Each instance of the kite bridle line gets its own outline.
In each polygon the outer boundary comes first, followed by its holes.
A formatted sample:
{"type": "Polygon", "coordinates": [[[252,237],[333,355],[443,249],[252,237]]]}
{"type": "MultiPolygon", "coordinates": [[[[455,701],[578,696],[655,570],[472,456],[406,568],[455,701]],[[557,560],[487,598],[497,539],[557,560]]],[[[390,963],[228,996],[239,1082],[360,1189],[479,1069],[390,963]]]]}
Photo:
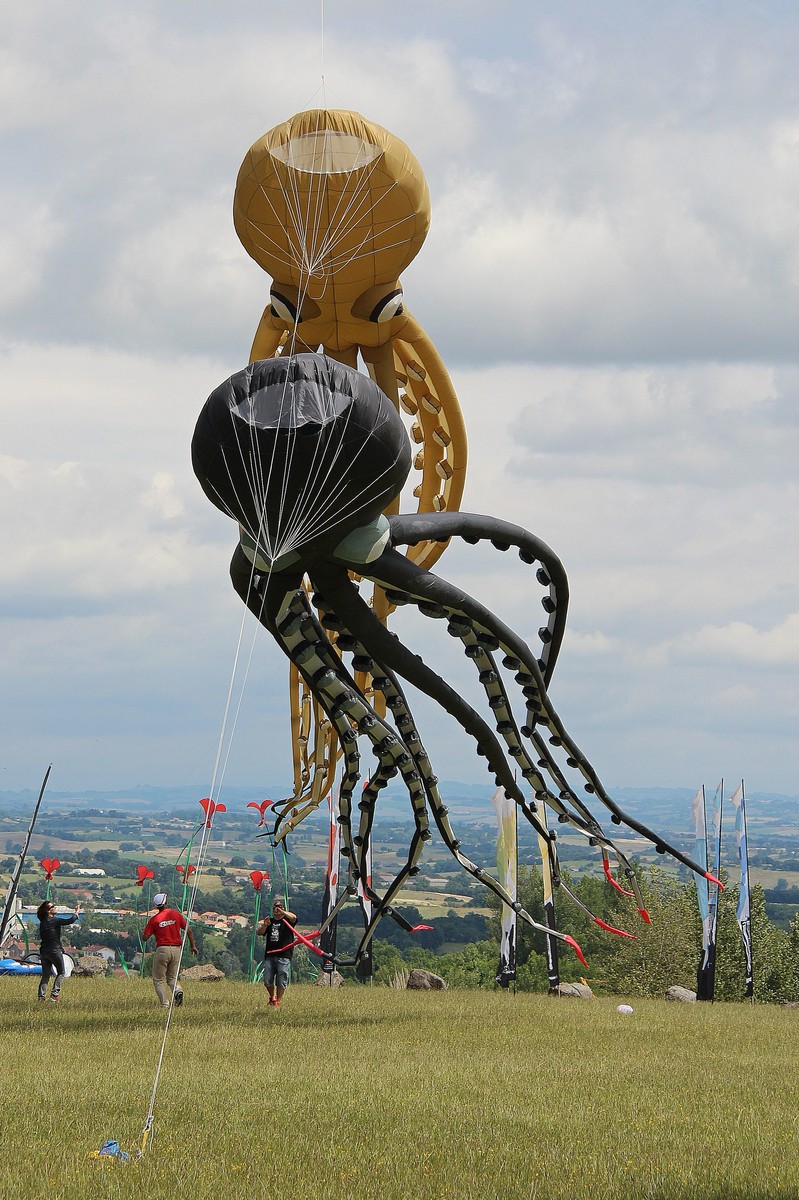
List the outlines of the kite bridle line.
{"type": "MultiPolygon", "coordinates": [[[[254,632],[244,676],[231,728],[228,733],[232,703],[244,636],[247,608],[243,613],[237,640],[215,757],[210,793],[211,798],[220,794],[252,658],[255,640],[254,632]],[[226,737],[227,749],[225,754],[226,737]]],[[[189,922],[202,875],[216,811],[215,801],[203,823],[202,831],[188,907],[187,925],[183,932],[180,946],[177,971],[179,977],[187,939],[189,922]]],[[[171,994],[146,1118],[143,1126],[138,1156],[142,1157],[152,1137],[156,1099],[162,1071],[174,1004],[174,993],[171,994]]],[[[189,841],[194,842],[197,830],[189,841]]]]}
{"type": "MultiPolygon", "coordinates": [[[[254,561],[262,544],[264,508],[275,464],[276,438],[266,473],[251,426],[250,453],[258,466],[256,486],[260,497],[252,496],[260,515],[259,529],[250,531],[257,546],[251,567],[250,587],[257,573],[261,578],[261,596],[265,599],[272,572],[271,564],[283,553],[301,544],[311,533],[316,536],[342,519],[341,509],[335,511],[335,498],[327,498],[327,510],[313,515],[308,513],[308,500],[312,493],[321,465],[311,472],[291,517],[291,526],[283,546],[279,543],[269,548],[270,567],[267,571],[257,568],[254,561]]],[[[244,673],[231,722],[231,713],[247,615],[245,606],[240,627],[217,747],[210,793],[212,799],[219,795],[230,754],[254,651],[257,625],[254,630],[244,673]]],[[[143,1155],[152,1137],[155,1106],[174,1004],[174,993],[170,1000],[149,1106],[143,1129],[139,1154],[143,1155]]],[[[188,889],[188,879],[184,879],[184,905],[189,890],[187,910],[190,919],[202,875],[213,822],[212,814],[203,825],[192,886],[188,889]]],[[[294,433],[284,465],[277,524],[278,531],[284,523],[288,474],[297,438],[294,433]]],[[[316,213],[312,214],[310,204],[305,215],[305,234],[311,227],[312,215],[315,222],[314,238],[318,232],[322,216],[321,189],[316,204],[316,213]]],[[[310,269],[304,271],[299,296],[298,316],[303,300],[307,297],[313,273],[310,269]]],[[[362,182],[339,220],[344,227],[355,199],[362,195],[366,187],[362,182]]],[[[317,266],[323,255],[331,258],[335,242],[328,241],[316,252],[317,266]]],[[[288,344],[288,357],[294,356],[297,340],[297,324],[295,320],[288,344]]],[[[334,449],[333,462],[327,467],[328,472],[342,452],[343,438],[349,419],[348,412],[338,449],[334,449]]],[[[187,937],[188,924],[181,940],[178,968],[180,973],[187,937]]],[[[287,376],[281,401],[281,412],[289,384],[287,376]]],[[[355,258],[362,249],[360,245],[348,257],[355,258]]],[[[367,454],[369,450],[369,438],[360,453],[367,454]]],[[[337,266],[343,265],[347,258],[340,256],[337,266]]],[[[189,855],[196,835],[196,830],[189,844],[189,855]]],[[[356,496],[350,503],[355,505],[361,496],[356,496]]],[[[287,901],[287,871],[284,875],[287,901]]],[[[309,939],[301,939],[315,949],[309,939]]],[[[362,164],[351,171],[362,170],[362,164]]],[[[338,237],[345,236],[345,229],[338,237]]]]}

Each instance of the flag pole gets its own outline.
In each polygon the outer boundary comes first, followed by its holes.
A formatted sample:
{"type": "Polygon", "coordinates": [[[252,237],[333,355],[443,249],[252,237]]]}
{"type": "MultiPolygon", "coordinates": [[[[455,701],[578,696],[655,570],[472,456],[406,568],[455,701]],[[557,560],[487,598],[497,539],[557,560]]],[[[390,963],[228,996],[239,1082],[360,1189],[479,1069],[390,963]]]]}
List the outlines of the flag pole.
{"type": "MultiPolygon", "coordinates": [[[[518,849],[517,844],[511,845],[511,839],[516,843],[518,805],[508,795],[502,786],[498,786],[491,797],[497,823],[496,863],[498,879],[513,901],[517,902],[517,877],[518,849]]],[[[498,966],[495,977],[495,983],[507,991],[511,982],[516,983],[517,914],[514,908],[503,900],[500,909],[500,949],[498,966]]]]}
{"type": "Polygon", "coordinates": [[[747,836],[744,780],[742,779],[739,787],[731,798],[731,802],[736,809],[736,836],[740,873],[739,900],[736,915],[744,947],[746,964],[745,997],[754,1002],[754,995],[751,912],[751,899],[749,877],[748,843],[747,836]]]}
{"type": "MultiPolygon", "coordinates": [[[[18,862],[10,880],[2,916],[0,920],[0,945],[2,945],[8,924],[12,916],[20,878],[40,807],[52,768],[52,762],[47,768],[36,803],[23,846],[20,852],[18,862]]],[[[47,893],[49,899],[49,883],[47,893]]]]}
{"type": "MultiPolygon", "coordinates": [[[[332,790],[327,799],[329,807],[327,861],[321,917],[323,927],[333,912],[337,903],[340,866],[340,826],[338,822],[341,781],[334,797],[332,790]]],[[[334,963],[337,944],[337,916],[333,918],[320,936],[319,947],[325,954],[322,969],[332,986],[334,963]]]]}
{"type": "MultiPolygon", "coordinates": [[[[708,959],[708,994],[707,999],[714,1002],[717,947],[718,914],[720,890],[718,884],[711,884],[710,889],[710,935],[708,959]]],[[[720,878],[722,843],[724,781],[722,777],[714,798],[714,832],[716,836],[715,852],[713,873],[716,879],[720,878]]]]}
{"type": "MultiPolygon", "coordinates": [[[[702,924],[702,940],[700,960],[697,969],[697,1001],[709,1000],[707,971],[709,958],[710,926],[709,885],[707,878],[696,875],[695,882],[699,912],[702,924]]],[[[692,805],[692,813],[694,824],[694,859],[707,870],[708,860],[706,801],[704,783],[694,798],[692,805]]]]}
{"type": "MultiPolygon", "coordinates": [[[[539,850],[542,862],[542,886],[545,923],[550,930],[556,930],[555,907],[550,855],[550,846],[546,838],[538,834],[539,850]]],[[[560,981],[557,939],[551,934],[547,934],[545,940],[548,982],[549,994],[559,994],[560,981]]],[[[547,827],[548,817],[545,803],[541,803],[542,823],[547,827]]]]}
{"type": "MultiPolygon", "coordinates": [[[[514,897],[518,902],[519,859],[518,838],[518,805],[514,804],[514,843],[515,861],[514,872],[515,890],[514,897]]],[[[514,911],[513,948],[513,994],[516,995],[517,989],[518,936],[518,922],[517,915],[514,911]]]]}

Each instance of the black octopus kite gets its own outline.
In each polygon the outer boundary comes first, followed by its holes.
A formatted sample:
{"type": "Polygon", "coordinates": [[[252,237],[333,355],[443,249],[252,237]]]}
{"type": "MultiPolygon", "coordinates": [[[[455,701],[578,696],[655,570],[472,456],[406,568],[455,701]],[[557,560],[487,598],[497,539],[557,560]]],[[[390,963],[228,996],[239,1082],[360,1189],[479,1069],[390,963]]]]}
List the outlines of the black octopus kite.
{"type": "MultiPolygon", "coordinates": [[[[297,668],[335,728],[345,768],[338,803],[344,855],[349,867],[349,896],[364,886],[377,795],[398,774],[408,790],[415,826],[405,863],[382,897],[369,888],[373,911],[355,958],[363,955],[383,915],[407,924],[391,905],[407,878],[418,873],[423,844],[432,837],[427,812],[460,865],[510,905],[531,927],[551,935],[489,874],[462,853],[400,680],[406,680],[446,709],[473,738],[492,775],[546,843],[553,879],[601,926],[621,934],[588,911],[559,877],[555,835],[542,821],[543,804],[600,850],[608,881],[623,891],[610,870],[609,853],[614,854],[644,920],[649,921],[632,866],[605,832],[576,788],[602,802],[616,825],[624,823],[695,872],[712,880],[703,868],[618,807],[564,727],[546,692],[564,634],[568,596],[566,572],[552,549],[521,527],[490,517],[459,512],[385,516],[384,511],[399,494],[411,467],[411,450],[403,421],[383,392],[366,376],[322,354],[306,353],[254,362],[224,382],[208,399],[198,420],[191,447],[194,470],[210,502],[240,524],[240,541],[230,565],[235,590],[297,668]],[[485,539],[502,552],[514,546],[523,562],[535,565],[545,615],[538,654],[485,606],[449,582],[411,562],[398,548],[429,539],[445,542],[455,536],[473,544],[485,539]],[[392,606],[414,604],[423,615],[444,621],[473,663],[491,715],[488,721],[376,618],[351,576],[370,579],[384,589],[392,606]],[[357,826],[353,818],[353,796],[362,774],[359,738],[368,738],[376,760],[357,802],[357,826]],[[357,672],[370,674],[374,692],[384,696],[386,716],[382,718],[355,679],[357,672]],[[511,679],[520,689],[526,713],[518,723],[507,686],[511,679]],[[313,606],[303,584],[307,575],[313,589],[313,606]],[[349,671],[340,655],[352,655],[349,671]]],[[[554,934],[578,950],[571,936],[554,934]]]]}

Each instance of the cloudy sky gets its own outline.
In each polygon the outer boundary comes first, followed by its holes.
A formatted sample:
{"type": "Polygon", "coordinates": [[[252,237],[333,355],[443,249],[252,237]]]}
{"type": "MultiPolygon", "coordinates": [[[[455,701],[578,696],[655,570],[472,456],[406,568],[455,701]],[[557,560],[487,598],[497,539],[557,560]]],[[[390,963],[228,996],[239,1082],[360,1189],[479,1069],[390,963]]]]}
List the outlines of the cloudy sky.
{"type": "MultiPolygon", "coordinates": [[[[244,152],[267,129],[307,106],[353,108],[401,136],[421,161],[431,189],[434,221],[427,243],[404,277],[406,301],[439,348],[461,398],[471,445],[465,507],[523,523],[558,551],[571,578],[572,614],[551,693],[563,720],[608,786],[691,786],[744,776],[751,791],[799,792],[796,749],[799,630],[796,500],[799,291],[798,10],[791,2],[680,3],[409,0],[402,5],[340,0],[310,3],[82,0],[79,5],[32,0],[7,14],[0,60],[0,562],[0,790],[34,787],[52,759],[54,790],[193,783],[204,789],[212,779],[234,661],[238,660],[224,751],[228,784],[257,784],[290,778],[285,662],[265,634],[243,620],[226,572],[236,532],[206,501],[190,470],[189,447],[196,416],[210,390],[245,363],[270,282],[242,250],[231,225],[232,190],[244,152]]],[[[527,636],[538,628],[538,599],[523,563],[475,548],[451,548],[440,572],[475,593],[527,636]]],[[[478,782],[481,763],[449,721],[420,700],[427,745],[439,777],[478,782]]],[[[440,625],[404,613],[396,629],[464,691],[468,667],[440,625]]]]}

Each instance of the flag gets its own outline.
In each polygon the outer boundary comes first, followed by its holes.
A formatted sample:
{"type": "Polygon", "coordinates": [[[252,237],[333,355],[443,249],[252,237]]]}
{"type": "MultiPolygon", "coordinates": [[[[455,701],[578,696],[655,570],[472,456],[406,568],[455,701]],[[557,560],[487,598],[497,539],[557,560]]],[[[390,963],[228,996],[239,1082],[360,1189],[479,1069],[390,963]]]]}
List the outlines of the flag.
{"type": "MultiPolygon", "coordinates": [[[[340,853],[340,826],[338,820],[338,792],[335,803],[331,792],[327,800],[329,809],[328,850],[321,918],[322,925],[326,921],[335,907],[337,901],[340,853]]],[[[331,922],[320,936],[319,947],[325,954],[334,955],[336,950],[337,916],[331,922]]],[[[323,969],[332,973],[334,968],[331,959],[325,959],[323,969]]]]}
{"type": "MultiPolygon", "coordinates": [[[[708,916],[707,951],[700,964],[697,981],[697,999],[709,1001],[714,1000],[719,890],[717,885],[706,881],[708,888],[708,916]]],[[[722,840],[723,796],[723,778],[714,793],[713,804],[713,827],[714,853],[712,873],[718,879],[720,871],[722,840]]],[[[705,850],[705,859],[700,861],[707,862],[707,849],[705,850]]]]}
{"type": "Polygon", "coordinates": [[[746,966],[745,995],[750,998],[753,994],[753,967],[751,929],[751,910],[748,855],[744,788],[743,779],[730,800],[735,812],[735,827],[738,857],[740,868],[740,879],[739,900],[736,915],[745,951],[746,966]]]}
{"type": "MultiPolygon", "coordinates": [[[[699,994],[704,971],[706,972],[709,959],[710,937],[711,932],[710,923],[709,890],[708,880],[702,876],[694,875],[698,904],[702,925],[702,949],[697,974],[697,993],[699,994]]],[[[707,871],[707,839],[705,789],[703,784],[692,801],[692,816],[694,828],[694,837],[693,858],[707,871]]]]}
{"type": "MultiPolygon", "coordinates": [[[[363,916],[364,929],[368,929],[372,916],[372,902],[371,898],[372,878],[372,853],[371,844],[368,844],[364,858],[365,862],[365,878],[359,878],[357,885],[357,897],[363,916]]],[[[374,972],[372,941],[366,947],[356,969],[356,977],[362,981],[371,980],[374,972]]]]}
{"type": "MultiPolygon", "coordinates": [[[[545,922],[549,929],[556,930],[553,886],[551,868],[549,843],[540,833],[538,839],[542,864],[543,902],[545,922]]],[[[549,933],[546,937],[546,952],[548,983],[550,992],[557,992],[560,984],[557,939],[549,933]]],[[[547,817],[546,806],[542,803],[540,807],[542,823],[547,824],[547,817]]]]}
{"type": "MultiPolygon", "coordinates": [[[[501,788],[497,788],[492,798],[498,825],[496,860],[499,881],[515,903],[517,899],[517,849],[516,804],[501,788]]],[[[504,900],[502,904],[500,958],[495,982],[506,989],[516,978],[517,913],[504,900]]]]}

